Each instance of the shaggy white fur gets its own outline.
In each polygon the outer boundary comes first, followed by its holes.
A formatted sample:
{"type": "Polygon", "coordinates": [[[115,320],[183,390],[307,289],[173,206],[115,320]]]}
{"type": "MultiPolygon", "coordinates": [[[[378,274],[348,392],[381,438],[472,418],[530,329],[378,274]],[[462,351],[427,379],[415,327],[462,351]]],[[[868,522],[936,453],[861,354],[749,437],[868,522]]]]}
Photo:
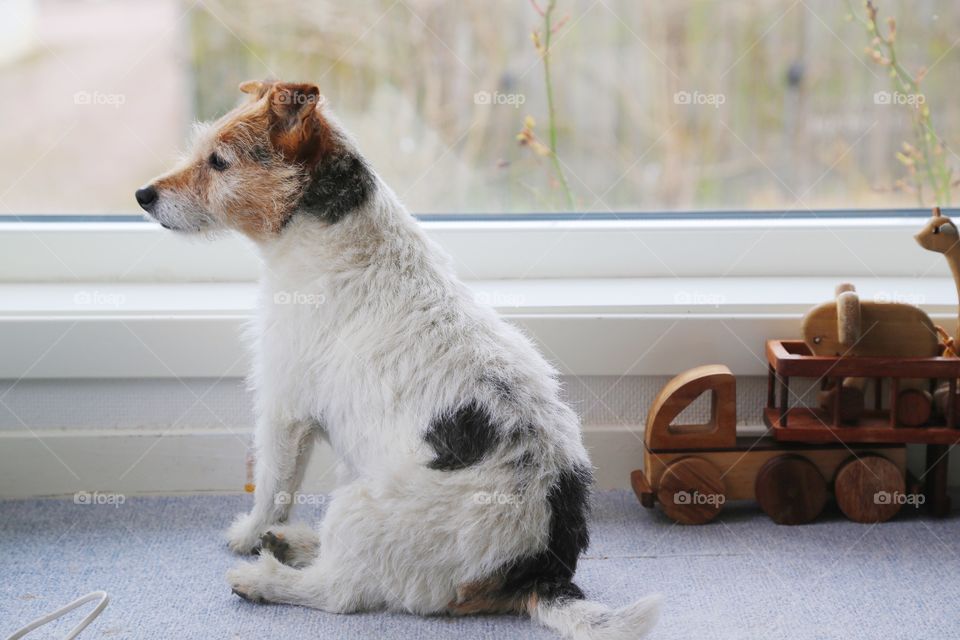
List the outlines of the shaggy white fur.
{"type": "MultiPolygon", "coordinates": [[[[332,222],[313,211],[295,211],[279,233],[256,236],[264,264],[258,314],[249,334],[255,358],[251,381],[256,394],[256,490],[253,511],[240,516],[227,533],[230,548],[244,555],[257,549],[266,533],[259,560],[238,565],[227,576],[233,590],[249,600],[299,604],[339,613],[385,608],[423,614],[505,609],[529,612],[533,619],[573,639],[636,638],[656,621],[657,601],[648,598],[616,611],[582,599],[566,577],[558,594],[544,589],[535,573],[511,595],[496,590],[526,560],[536,558],[571,576],[586,536],[582,495],[570,491],[572,470],[590,470],[575,413],[560,400],[556,373],[525,336],[476,299],[455,276],[448,258],[424,233],[391,190],[370,171],[371,186],[361,205],[332,222]],[[339,487],[331,495],[318,533],[284,527],[310,452],[319,437],[329,442],[338,458],[339,487]],[[566,534],[567,519],[581,537],[568,567],[551,546],[566,534]],[[287,545],[276,559],[277,541],[287,545]]],[[[208,227],[218,212],[200,212],[204,225],[184,224],[185,203],[200,199],[161,193],[177,201],[175,222],[184,228],[208,227]]],[[[334,121],[325,119],[345,154],[356,154],[353,144],[334,121]]]]}

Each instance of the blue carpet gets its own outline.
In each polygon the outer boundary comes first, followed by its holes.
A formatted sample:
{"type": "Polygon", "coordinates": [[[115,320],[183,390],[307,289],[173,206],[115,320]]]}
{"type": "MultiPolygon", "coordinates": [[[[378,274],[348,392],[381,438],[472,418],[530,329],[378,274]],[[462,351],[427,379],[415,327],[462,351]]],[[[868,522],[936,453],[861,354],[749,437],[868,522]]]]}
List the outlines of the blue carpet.
{"type": "MultiPolygon", "coordinates": [[[[652,639],[724,638],[763,639],[783,638],[906,639],[960,638],[960,518],[935,520],[904,513],[895,521],[875,526],[854,524],[828,513],[815,524],[801,527],[777,527],[750,505],[729,505],[717,522],[697,528],[674,525],[658,512],[646,512],[628,492],[598,493],[593,518],[593,542],[580,567],[577,581],[591,597],[616,606],[655,591],[665,595],[663,616],[652,639]]],[[[220,535],[235,514],[249,506],[249,496],[129,497],[123,505],[77,505],[67,500],[0,501],[0,638],[30,620],[92,590],[104,589],[112,596],[109,607],[80,638],[167,638],[171,639],[272,638],[287,640],[321,638],[400,638],[404,640],[498,638],[555,638],[548,632],[519,617],[427,618],[396,614],[335,615],[296,607],[251,605],[230,594],[223,573],[237,560],[225,548],[220,535]]],[[[35,632],[28,638],[60,638],[82,613],[65,622],[35,632]]],[[[299,506],[299,518],[317,518],[320,508],[299,506]]]]}

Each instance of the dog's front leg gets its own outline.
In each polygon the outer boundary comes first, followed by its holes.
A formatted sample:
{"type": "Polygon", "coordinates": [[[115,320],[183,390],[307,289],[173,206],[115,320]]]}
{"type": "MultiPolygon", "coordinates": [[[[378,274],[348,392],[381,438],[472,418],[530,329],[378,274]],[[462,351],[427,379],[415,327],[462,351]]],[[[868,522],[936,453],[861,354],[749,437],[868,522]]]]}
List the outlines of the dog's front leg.
{"type": "Polygon", "coordinates": [[[273,525],[286,521],[293,501],[293,497],[300,485],[316,436],[317,423],[306,421],[289,422],[274,420],[261,420],[255,435],[255,449],[256,453],[254,506],[251,512],[239,515],[227,533],[229,547],[236,553],[245,554],[251,553],[257,546],[261,536],[273,525]]]}

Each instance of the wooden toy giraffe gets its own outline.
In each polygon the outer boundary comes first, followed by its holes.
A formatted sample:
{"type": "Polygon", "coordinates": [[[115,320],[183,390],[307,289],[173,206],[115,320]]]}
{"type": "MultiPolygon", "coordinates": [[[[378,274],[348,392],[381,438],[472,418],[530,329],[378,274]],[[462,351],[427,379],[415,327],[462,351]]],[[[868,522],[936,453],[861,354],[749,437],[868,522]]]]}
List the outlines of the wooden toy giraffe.
{"type": "MultiPolygon", "coordinates": [[[[957,227],[949,217],[942,215],[939,207],[934,207],[932,216],[920,232],[915,235],[916,242],[925,249],[943,254],[946,259],[954,279],[958,297],[958,323],[954,338],[960,335],[960,234],[957,227]]],[[[952,348],[952,340],[944,341],[948,348],[952,348]]]]}
{"type": "MultiPolygon", "coordinates": [[[[948,357],[957,355],[955,340],[960,334],[960,234],[957,227],[949,217],[942,215],[939,207],[934,207],[931,218],[915,237],[916,241],[925,249],[943,254],[946,259],[954,279],[958,297],[958,324],[953,337],[940,327],[936,327],[939,336],[945,346],[943,355],[948,357]]],[[[939,385],[934,395],[934,401],[941,411],[945,411],[947,394],[947,383],[939,385]]]]}

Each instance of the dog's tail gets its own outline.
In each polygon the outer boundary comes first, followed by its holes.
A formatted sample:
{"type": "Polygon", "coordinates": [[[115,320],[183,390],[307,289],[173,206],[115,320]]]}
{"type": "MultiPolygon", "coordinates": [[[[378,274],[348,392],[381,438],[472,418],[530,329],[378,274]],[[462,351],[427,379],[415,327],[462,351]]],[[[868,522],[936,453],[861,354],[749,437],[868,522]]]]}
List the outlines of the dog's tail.
{"type": "Polygon", "coordinates": [[[562,597],[551,599],[541,599],[530,603],[528,610],[533,620],[560,633],[563,637],[573,640],[633,640],[643,637],[657,622],[661,597],[653,594],[623,607],[614,610],[600,603],[585,600],[562,597]]]}

